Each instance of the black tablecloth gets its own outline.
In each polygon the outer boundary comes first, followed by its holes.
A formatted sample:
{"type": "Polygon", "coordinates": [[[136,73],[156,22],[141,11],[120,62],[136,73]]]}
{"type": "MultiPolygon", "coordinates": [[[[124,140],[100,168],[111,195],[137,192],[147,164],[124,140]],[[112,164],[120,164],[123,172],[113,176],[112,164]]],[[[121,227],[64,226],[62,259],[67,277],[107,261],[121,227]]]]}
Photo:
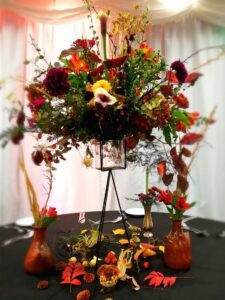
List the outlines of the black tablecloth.
{"type": "MultiPolygon", "coordinates": [[[[207,228],[210,233],[210,237],[205,237],[197,236],[191,233],[192,246],[193,252],[193,267],[187,272],[175,272],[165,267],[160,257],[152,257],[151,262],[151,268],[147,271],[143,271],[136,276],[142,288],[139,292],[132,291],[130,284],[120,282],[117,286],[113,294],[113,299],[137,299],[174,300],[179,299],[186,300],[195,300],[199,299],[210,300],[220,300],[225,299],[225,238],[217,238],[217,234],[222,230],[225,230],[225,223],[197,218],[189,222],[189,224],[201,228],[207,228]],[[176,284],[172,287],[164,288],[153,288],[148,286],[146,282],[143,282],[143,277],[152,270],[161,272],[165,275],[170,276],[174,275],[178,277],[176,284]]],[[[72,293],[69,292],[69,287],[60,286],[60,274],[53,270],[50,273],[43,276],[35,276],[27,275],[23,269],[23,259],[31,240],[27,239],[10,245],[0,249],[0,300],[16,300],[20,299],[43,300],[52,299],[57,300],[76,299],[75,295],[80,290],[87,288],[93,289],[93,284],[85,285],[83,283],[81,288],[74,287],[72,293]],[[37,289],[36,286],[39,280],[49,280],[49,288],[42,290],[37,289]]],[[[56,260],[60,258],[56,244],[56,240],[60,232],[66,232],[72,230],[79,232],[81,228],[86,228],[88,224],[78,224],[78,218],[79,214],[70,214],[60,216],[60,221],[56,222],[49,227],[47,233],[47,237],[48,243],[54,251],[56,260]]],[[[153,213],[154,229],[154,235],[162,239],[164,235],[168,233],[170,229],[170,221],[167,214],[157,213],[153,213]]],[[[2,240],[15,235],[15,230],[0,227],[0,236],[2,240]]],[[[104,232],[111,232],[112,229],[122,227],[122,223],[114,224],[104,224],[104,232]]],[[[143,218],[133,218],[129,217],[129,221],[133,224],[141,226],[143,218]]],[[[100,213],[93,212],[85,215],[91,219],[99,219],[100,213]]],[[[104,295],[97,293],[90,299],[105,299],[104,295]]],[[[116,216],[116,212],[106,212],[106,218],[112,218],[116,216]]]]}

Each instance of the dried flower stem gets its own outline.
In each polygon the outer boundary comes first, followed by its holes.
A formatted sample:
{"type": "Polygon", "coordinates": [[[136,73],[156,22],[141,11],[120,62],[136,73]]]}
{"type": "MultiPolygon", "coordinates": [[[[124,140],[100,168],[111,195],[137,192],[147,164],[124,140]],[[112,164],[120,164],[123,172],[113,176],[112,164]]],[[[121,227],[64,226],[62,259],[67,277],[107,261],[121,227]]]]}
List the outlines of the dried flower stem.
{"type": "Polygon", "coordinates": [[[202,48],[194,52],[186,58],[183,62],[184,63],[192,57],[201,52],[206,50],[217,49],[218,49],[218,48],[223,50],[224,53],[225,49],[225,44],[221,44],[223,45],[211,46],[202,48]]]}
{"type": "Polygon", "coordinates": [[[220,58],[225,55],[225,50],[222,51],[218,53],[220,54],[218,54],[214,57],[209,59],[205,62],[193,68],[192,71],[194,71],[209,64],[214,61],[218,60],[220,58]]]}
{"type": "Polygon", "coordinates": [[[20,163],[20,167],[23,172],[24,173],[27,190],[28,196],[29,201],[31,210],[34,218],[34,224],[37,225],[39,217],[39,207],[36,194],[33,186],[29,177],[26,169],[24,160],[23,155],[23,153],[21,153],[20,163]]]}

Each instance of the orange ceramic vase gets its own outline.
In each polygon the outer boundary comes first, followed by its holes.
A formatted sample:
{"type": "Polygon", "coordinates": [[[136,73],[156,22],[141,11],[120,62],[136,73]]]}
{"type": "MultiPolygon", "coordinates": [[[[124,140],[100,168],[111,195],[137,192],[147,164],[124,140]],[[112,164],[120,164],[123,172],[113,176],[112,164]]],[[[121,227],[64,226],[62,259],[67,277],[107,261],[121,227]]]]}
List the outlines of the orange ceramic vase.
{"type": "Polygon", "coordinates": [[[181,220],[172,220],[172,227],[171,231],[164,239],[165,252],[164,253],[164,261],[167,267],[171,268],[171,269],[183,271],[187,270],[191,267],[192,261],[192,253],[190,237],[189,232],[183,232],[181,224],[181,220]]]}
{"type": "Polygon", "coordinates": [[[51,251],[46,241],[46,227],[40,228],[35,227],[33,228],[34,232],[34,235],[33,240],[28,250],[24,260],[24,268],[27,273],[32,274],[42,274],[48,271],[53,265],[53,256],[51,251]]]}

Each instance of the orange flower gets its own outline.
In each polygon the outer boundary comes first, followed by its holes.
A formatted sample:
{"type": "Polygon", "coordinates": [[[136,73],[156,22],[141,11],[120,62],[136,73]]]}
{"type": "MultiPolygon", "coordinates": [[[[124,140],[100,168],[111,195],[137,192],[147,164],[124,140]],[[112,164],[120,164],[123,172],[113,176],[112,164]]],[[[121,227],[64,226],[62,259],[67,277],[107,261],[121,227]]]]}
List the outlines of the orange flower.
{"type": "Polygon", "coordinates": [[[70,58],[70,62],[75,72],[78,74],[81,72],[88,72],[89,70],[89,66],[85,61],[85,60],[79,58],[79,56],[76,52],[74,55],[73,53],[71,60],[70,58]]]}
{"type": "MultiPolygon", "coordinates": [[[[147,45],[148,44],[141,44],[139,48],[141,49],[144,54],[146,58],[150,58],[150,55],[153,53],[155,53],[155,50],[147,45]]],[[[155,55],[153,59],[155,62],[158,62],[158,59],[155,55]]]]}

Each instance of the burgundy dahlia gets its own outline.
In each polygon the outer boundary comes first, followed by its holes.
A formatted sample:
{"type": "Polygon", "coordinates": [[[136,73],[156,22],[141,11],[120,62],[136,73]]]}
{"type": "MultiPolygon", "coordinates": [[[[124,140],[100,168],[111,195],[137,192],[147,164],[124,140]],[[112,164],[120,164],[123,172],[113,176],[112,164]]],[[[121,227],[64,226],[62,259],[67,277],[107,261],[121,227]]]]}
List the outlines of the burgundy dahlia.
{"type": "Polygon", "coordinates": [[[184,64],[179,60],[178,61],[174,61],[171,65],[171,68],[176,71],[176,76],[179,82],[180,83],[184,83],[185,80],[188,74],[188,73],[184,64]]]}
{"type": "Polygon", "coordinates": [[[64,95],[65,94],[69,91],[69,87],[70,87],[68,79],[68,75],[64,67],[58,67],[57,68],[53,68],[49,70],[43,82],[44,87],[49,91],[51,95],[56,96],[64,95]]]}

